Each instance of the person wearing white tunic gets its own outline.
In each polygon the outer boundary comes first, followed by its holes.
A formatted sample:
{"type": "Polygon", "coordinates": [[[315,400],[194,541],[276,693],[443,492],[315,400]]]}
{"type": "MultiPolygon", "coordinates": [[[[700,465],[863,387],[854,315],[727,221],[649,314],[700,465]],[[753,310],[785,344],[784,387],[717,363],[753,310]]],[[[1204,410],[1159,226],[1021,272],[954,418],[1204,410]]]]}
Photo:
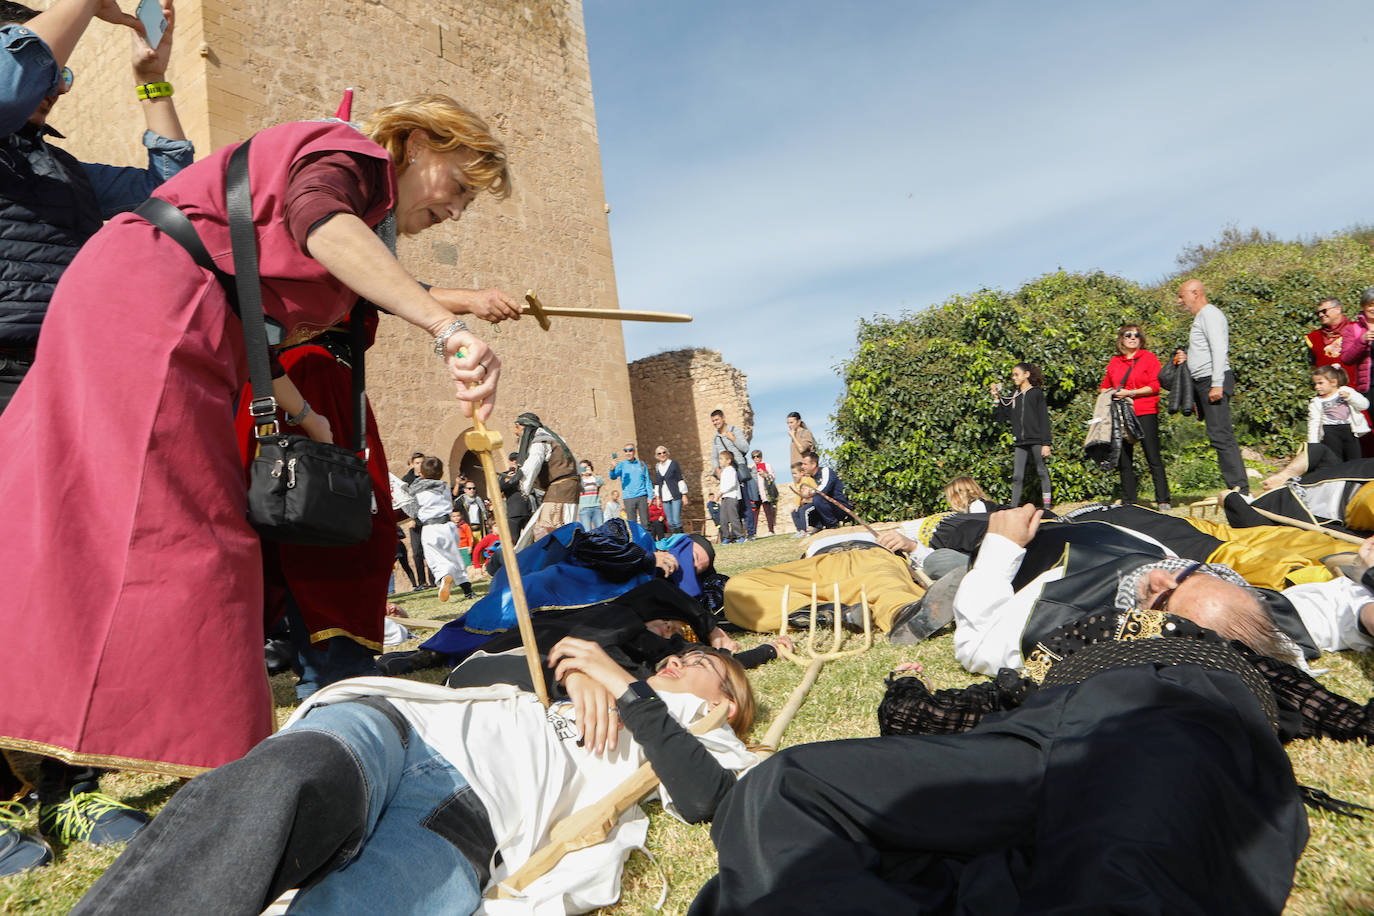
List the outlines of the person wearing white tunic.
{"type": "Polygon", "coordinates": [[[483,899],[547,842],[553,824],[605,796],[648,759],[663,784],[659,794],[667,810],[689,821],[708,820],[740,774],[757,761],[726,725],[694,737],[682,727],[726,702],[733,727],[748,731],[753,696],[738,664],[707,648],[673,657],[651,678],[636,682],[594,643],[568,637],[549,654],[556,677],[579,697],[544,709],[533,695],[508,685],[458,690],[392,678],[344,680],[316,693],[278,732],[240,760],[198,777],[181,790],[82,899],[73,914],[204,913],[256,915],[288,889],[299,887],[288,913],[384,912],[426,914],[583,912],[616,901],[624,859],[644,843],[648,819],[633,806],[602,843],[571,853],[512,900],[483,899]],[[605,709],[613,696],[612,717],[630,732],[583,738],[577,715],[605,709]]]}

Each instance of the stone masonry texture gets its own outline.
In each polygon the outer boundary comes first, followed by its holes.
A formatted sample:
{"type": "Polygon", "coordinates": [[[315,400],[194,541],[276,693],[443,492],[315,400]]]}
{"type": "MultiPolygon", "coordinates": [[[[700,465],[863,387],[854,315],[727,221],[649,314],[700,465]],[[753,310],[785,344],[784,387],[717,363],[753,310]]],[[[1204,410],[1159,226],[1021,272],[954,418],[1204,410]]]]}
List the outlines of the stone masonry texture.
{"type": "MultiPolygon", "coordinates": [[[[504,289],[518,299],[531,287],[548,306],[618,308],[581,0],[292,0],[179,0],[173,57],[169,73],[181,117],[201,156],[276,123],[334,115],[346,87],[355,88],[354,118],[389,102],[432,91],[451,95],[483,116],[508,148],[515,192],[504,202],[484,195],[461,219],[400,242],[399,257],[414,277],[441,286],[504,289]]],[[[499,401],[492,422],[514,450],[513,417],[532,410],[563,436],[576,455],[602,459],[634,435],[635,423],[619,323],[555,318],[550,333],[528,319],[495,327],[481,321],[469,322],[503,359],[499,401]]],[[[392,469],[400,473],[413,450],[438,455],[452,468],[464,457],[460,434],[468,425],[423,331],[385,316],[368,360],[369,391],[392,469]]],[[[142,123],[130,68],[130,35],[124,30],[96,20],[70,62],[76,74],[75,89],[58,103],[50,122],[69,137],[63,145],[82,160],[142,164],[142,123]]]]}
{"type": "MultiPolygon", "coordinates": [[[[684,349],[656,354],[629,364],[630,384],[639,438],[638,447],[647,460],[652,458],[654,448],[664,444],[681,467],[689,492],[683,518],[696,523],[687,530],[702,530],[707,493],[719,491],[719,482],[713,475],[711,444],[716,431],[709,420],[712,410],[723,410],[727,424],[737,426],[752,438],[754,422],[745,373],[724,362],[719,351],[707,349],[684,349]]],[[[770,461],[782,484],[790,483],[790,473],[775,461],[770,461]]],[[[778,530],[794,530],[786,513],[780,513],[778,530]]],[[[706,522],[706,529],[714,532],[714,526],[706,522]]]]}

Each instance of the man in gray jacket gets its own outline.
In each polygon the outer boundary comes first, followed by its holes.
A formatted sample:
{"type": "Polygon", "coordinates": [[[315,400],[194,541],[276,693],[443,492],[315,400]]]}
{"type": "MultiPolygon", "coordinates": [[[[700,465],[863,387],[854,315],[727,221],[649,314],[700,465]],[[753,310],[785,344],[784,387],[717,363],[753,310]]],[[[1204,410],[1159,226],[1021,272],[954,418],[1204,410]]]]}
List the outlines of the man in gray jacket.
{"type": "Polygon", "coordinates": [[[1180,286],[1177,299],[1193,316],[1187,351],[1175,351],[1174,364],[1187,363],[1188,373],[1192,380],[1197,408],[1205,424],[1210,442],[1217,454],[1220,471],[1227,486],[1248,495],[1249,489],[1245,466],[1235,437],[1229,404],[1234,388],[1234,379],[1228,360],[1229,332],[1227,319],[1220,309],[1208,302],[1204,285],[1198,279],[1189,279],[1180,286]]]}

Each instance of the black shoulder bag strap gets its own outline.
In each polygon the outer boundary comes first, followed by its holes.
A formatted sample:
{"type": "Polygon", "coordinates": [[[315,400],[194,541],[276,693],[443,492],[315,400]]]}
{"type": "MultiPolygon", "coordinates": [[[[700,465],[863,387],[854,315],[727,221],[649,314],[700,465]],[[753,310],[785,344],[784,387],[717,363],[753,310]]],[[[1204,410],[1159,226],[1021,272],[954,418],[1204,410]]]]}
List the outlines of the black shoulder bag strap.
{"type": "MultiPolygon", "coordinates": [[[[271,426],[273,435],[280,431],[276,419],[277,403],[272,393],[272,381],[264,314],[262,308],[257,240],[253,223],[248,161],[250,140],[241,144],[230,157],[226,174],[226,205],[235,272],[234,278],[243,329],[250,376],[251,399],[249,410],[256,428],[271,426]]],[[[355,306],[350,321],[350,357],[354,406],[354,451],[361,454],[365,451],[365,384],[363,360],[364,349],[361,310],[355,306]]]]}

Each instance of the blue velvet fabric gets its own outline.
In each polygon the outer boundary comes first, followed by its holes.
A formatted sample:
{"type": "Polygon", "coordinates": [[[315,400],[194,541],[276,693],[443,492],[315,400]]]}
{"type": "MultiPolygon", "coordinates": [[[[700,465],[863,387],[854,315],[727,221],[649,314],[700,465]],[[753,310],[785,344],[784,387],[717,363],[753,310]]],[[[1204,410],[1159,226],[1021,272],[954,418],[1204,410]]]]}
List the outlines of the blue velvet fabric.
{"type": "MultiPolygon", "coordinates": [[[[568,523],[520,551],[516,557],[530,610],[577,607],[603,602],[618,596],[653,578],[655,568],[653,556],[655,549],[665,549],[678,558],[682,570],[672,578],[688,594],[695,597],[702,593],[691,561],[691,540],[679,535],[664,540],[672,545],[659,548],[644,527],[615,517],[591,532],[584,531],[578,523],[568,523]]],[[[467,614],[447,624],[421,646],[443,654],[455,664],[485,643],[494,634],[517,626],[507,571],[503,567],[494,574],[488,594],[474,604],[467,614]]]]}

